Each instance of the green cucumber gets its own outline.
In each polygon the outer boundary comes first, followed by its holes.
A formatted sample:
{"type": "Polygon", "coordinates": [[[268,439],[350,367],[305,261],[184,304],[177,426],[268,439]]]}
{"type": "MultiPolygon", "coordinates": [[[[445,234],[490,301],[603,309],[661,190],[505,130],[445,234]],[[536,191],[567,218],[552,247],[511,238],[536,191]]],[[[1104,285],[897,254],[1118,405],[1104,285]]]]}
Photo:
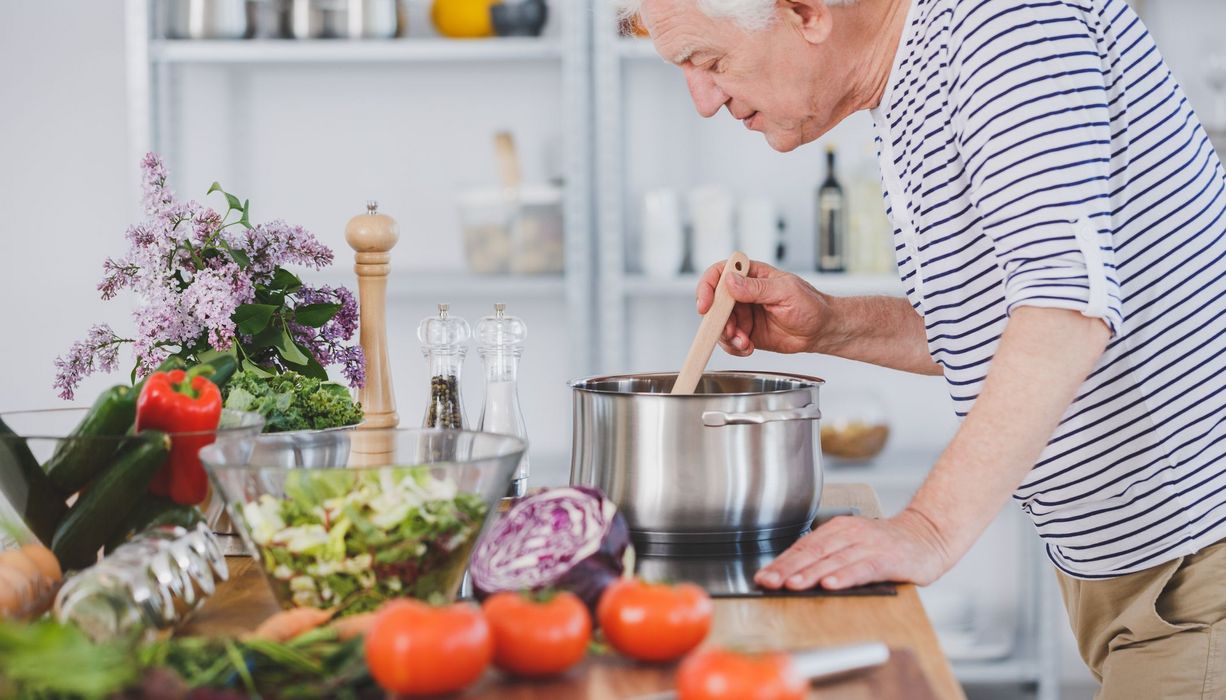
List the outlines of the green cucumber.
{"type": "Polygon", "coordinates": [[[57,527],[68,509],[64,498],[53,486],[29,448],[27,442],[0,420],[0,497],[6,500],[38,539],[44,544],[50,543],[57,527]]]}
{"type": "Polygon", "coordinates": [[[52,548],[64,569],[78,569],[87,567],[96,561],[98,550],[112,539],[128,515],[145,496],[147,488],[158,468],[164,464],[170,452],[171,440],[167,434],[158,431],[146,430],[126,441],[117,454],[113,465],[102,473],[79,498],[55,532],[52,548]]]}
{"type": "Polygon", "coordinates": [[[192,527],[204,519],[199,509],[194,506],[180,505],[168,498],[151,494],[145,494],[142,499],[123,520],[116,532],[107,543],[105,550],[108,554],[140,532],[162,525],[175,525],[187,528],[192,527]]]}
{"type": "Polygon", "coordinates": [[[205,362],[213,368],[213,373],[205,376],[222,390],[236,372],[238,368],[238,360],[234,355],[226,354],[222,354],[205,362]]]}
{"type": "Polygon", "coordinates": [[[78,491],[110,464],[120,439],[135,423],[137,390],[132,387],[120,385],[108,389],[100,395],[82,421],[58,447],[44,468],[51,482],[60,493],[66,496],[78,491]]]}

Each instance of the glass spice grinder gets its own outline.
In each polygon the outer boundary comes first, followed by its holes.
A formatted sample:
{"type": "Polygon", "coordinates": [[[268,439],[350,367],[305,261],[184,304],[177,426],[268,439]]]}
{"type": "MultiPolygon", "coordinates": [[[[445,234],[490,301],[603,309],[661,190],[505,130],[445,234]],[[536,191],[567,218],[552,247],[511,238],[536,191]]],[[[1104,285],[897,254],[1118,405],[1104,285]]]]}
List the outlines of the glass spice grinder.
{"type": "MultiPolygon", "coordinates": [[[[477,325],[479,351],[485,370],[485,396],[478,431],[511,435],[527,441],[526,429],[517,392],[518,367],[527,333],[526,324],[517,317],[506,315],[506,304],[495,304],[495,315],[483,318],[477,325]]],[[[526,451],[518,466],[507,495],[513,499],[525,494],[529,473],[529,459],[526,451]]]]}
{"type": "Polygon", "coordinates": [[[467,351],[467,345],[472,336],[471,326],[462,318],[450,316],[448,304],[438,304],[438,316],[425,318],[418,326],[417,333],[423,354],[427,360],[431,377],[431,387],[422,427],[459,430],[465,429],[467,422],[460,393],[460,384],[462,367],[467,351]]]}

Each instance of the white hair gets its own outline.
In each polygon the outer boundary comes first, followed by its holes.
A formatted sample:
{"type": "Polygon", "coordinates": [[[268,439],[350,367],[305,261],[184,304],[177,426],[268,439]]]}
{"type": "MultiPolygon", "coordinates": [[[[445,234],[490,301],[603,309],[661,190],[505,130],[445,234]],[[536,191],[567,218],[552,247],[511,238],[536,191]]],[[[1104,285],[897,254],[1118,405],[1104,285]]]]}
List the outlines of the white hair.
{"type": "MultiPolygon", "coordinates": [[[[698,7],[707,15],[713,18],[730,18],[746,30],[755,31],[769,26],[775,16],[776,0],[696,0],[698,7]]],[[[644,0],[616,0],[619,13],[622,17],[628,18],[638,13],[644,0]]],[[[847,6],[855,3],[859,0],[824,0],[827,6],[847,6]]]]}

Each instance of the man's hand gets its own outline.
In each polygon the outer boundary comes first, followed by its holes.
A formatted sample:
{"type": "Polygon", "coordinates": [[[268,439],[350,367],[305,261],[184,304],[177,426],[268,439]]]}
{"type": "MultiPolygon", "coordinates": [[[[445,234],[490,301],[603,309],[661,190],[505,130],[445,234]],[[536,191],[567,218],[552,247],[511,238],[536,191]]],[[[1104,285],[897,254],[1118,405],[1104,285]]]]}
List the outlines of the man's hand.
{"type": "MultiPolygon", "coordinates": [[[[889,297],[833,297],[820,292],[797,275],[781,271],[763,263],[753,261],[747,277],[734,276],[728,280],[727,287],[736,304],[720,340],[721,347],[730,355],[747,356],[758,350],[786,353],[813,352],[832,355],[920,374],[940,374],[940,369],[929,355],[923,322],[906,299],[889,297]]],[[[696,292],[698,312],[704,314],[709,310],[724,264],[720,262],[707,269],[700,281],[696,292]]]]}
{"type": "Polygon", "coordinates": [[[931,522],[919,512],[908,509],[890,519],[876,520],[858,517],[837,517],[807,535],[755,575],[755,583],[766,588],[810,589],[819,584],[826,589],[837,590],[880,581],[904,582],[925,585],[934,581],[952,567],[954,559],[931,522]]]}
{"type": "MultiPolygon", "coordinates": [[[[790,353],[814,351],[814,339],[821,335],[828,319],[832,313],[827,298],[798,276],[778,270],[766,264],[754,260],[746,277],[732,276],[727,283],[728,290],[737,303],[720,339],[721,346],[731,355],[748,356],[756,350],[790,353]]],[[[709,267],[701,278],[697,291],[698,313],[705,314],[713,302],[714,292],[724,266],[724,261],[709,267]]]]}

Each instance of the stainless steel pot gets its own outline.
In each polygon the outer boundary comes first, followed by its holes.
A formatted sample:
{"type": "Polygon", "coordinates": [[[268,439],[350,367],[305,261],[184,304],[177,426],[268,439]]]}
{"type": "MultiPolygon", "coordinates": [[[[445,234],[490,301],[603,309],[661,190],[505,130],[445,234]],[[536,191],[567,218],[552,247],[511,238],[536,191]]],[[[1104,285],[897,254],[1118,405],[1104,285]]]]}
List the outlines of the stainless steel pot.
{"type": "Polygon", "coordinates": [[[328,38],[342,38],[359,39],[396,37],[399,31],[400,0],[283,0],[281,32],[286,37],[301,39],[328,38]]]}
{"type": "Polygon", "coordinates": [[[249,25],[246,0],[171,0],[167,31],[170,37],[184,39],[235,39],[245,37],[248,33],[249,25]]]}
{"type": "Polygon", "coordinates": [[[819,442],[819,389],[824,380],[808,377],[767,373],[722,372],[705,374],[694,395],[669,395],[676,374],[653,374],[598,377],[571,382],[574,403],[571,483],[601,488],[621,509],[636,540],[647,543],[743,542],[795,536],[809,526],[816,514],[822,486],[819,442]]]}

